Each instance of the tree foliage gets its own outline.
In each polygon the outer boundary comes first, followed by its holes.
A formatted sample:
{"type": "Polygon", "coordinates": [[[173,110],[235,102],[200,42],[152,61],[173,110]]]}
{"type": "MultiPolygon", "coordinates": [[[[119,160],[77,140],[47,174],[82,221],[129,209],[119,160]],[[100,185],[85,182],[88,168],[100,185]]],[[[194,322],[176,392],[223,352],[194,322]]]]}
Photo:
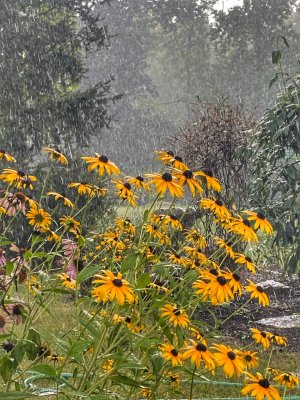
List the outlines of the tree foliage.
{"type": "Polygon", "coordinates": [[[0,18],[1,24],[0,39],[0,80],[1,90],[0,107],[1,111],[0,115],[2,146],[17,155],[22,155],[24,162],[32,159],[33,154],[44,144],[59,145],[71,149],[88,145],[91,135],[99,135],[101,128],[109,124],[110,118],[107,110],[110,99],[109,91],[111,80],[97,82],[91,87],[81,90],[80,83],[86,71],[84,64],[84,52],[96,51],[107,44],[108,36],[106,27],[99,24],[100,16],[93,12],[96,1],[83,2],[78,0],[22,0],[0,0],[0,18]]]}

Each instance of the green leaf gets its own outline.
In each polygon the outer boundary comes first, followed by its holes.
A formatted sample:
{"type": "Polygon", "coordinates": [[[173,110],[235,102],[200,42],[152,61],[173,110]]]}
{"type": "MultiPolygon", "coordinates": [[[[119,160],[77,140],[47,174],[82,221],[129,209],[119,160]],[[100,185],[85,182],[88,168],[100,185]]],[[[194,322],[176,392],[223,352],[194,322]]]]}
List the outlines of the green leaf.
{"type": "Polygon", "coordinates": [[[0,239],[0,246],[4,246],[12,243],[14,242],[5,238],[4,237],[1,241],[0,239]]]}
{"type": "Polygon", "coordinates": [[[137,260],[139,256],[139,253],[135,253],[131,254],[127,255],[122,262],[120,271],[121,271],[122,274],[135,267],[137,260]]]}
{"type": "Polygon", "coordinates": [[[269,88],[270,88],[275,84],[279,77],[279,75],[277,72],[271,79],[269,83],[269,88]]]}
{"type": "Polygon", "coordinates": [[[145,288],[147,286],[151,283],[151,278],[149,274],[144,274],[140,276],[137,281],[136,288],[139,289],[145,288]]]}
{"type": "Polygon", "coordinates": [[[6,264],[6,275],[9,276],[10,276],[12,272],[14,267],[14,263],[11,261],[7,261],[6,264]]]}
{"type": "Polygon", "coordinates": [[[11,358],[13,358],[13,366],[16,368],[18,365],[23,359],[26,349],[26,343],[24,342],[19,342],[13,349],[11,353],[11,358]]]}
{"type": "Polygon", "coordinates": [[[37,372],[45,376],[55,378],[53,377],[57,378],[56,373],[52,366],[51,366],[47,364],[41,364],[39,365],[34,366],[28,371],[31,372],[37,372]]]}
{"type": "Polygon", "coordinates": [[[79,284],[88,279],[96,273],[99,272],[100,268],[99,265],[95,265],[93,266],[87,267],[85,268],[81,271],[80,272],[77,277],[77,283],[79,284]]]}
{"type": "Polygon", "coordinates": [[[72,357],[77,356],[75,355],[81,354],[87,349],[90,344],[90,342],[86,340],[79,340],[72,344],[72,345],[69,350],[69,356],[72,357]]]}
{"type": "Polygon", "coordinates": [[[40,335],[34,328],[30,328],[27,338],[26,349],[26,353],[29,360],[34,360],[36,357],[39,351],[40,345],[41,347],[41,342],[40,335]]]}
{"type": "Polygon", "coordinates": [[[7,382],[13,370],[13,362],[7,355],[0,359],[0,373],[2,378],[4,382],[7,382]]]}
{"type": "Polygon", "coordinates": [[[123,375],[117,375],[112,377],[112,381],[115,383],[122,384],[126,386],[135,387],[143,387],[143,385],[137,381],[127,376],[123,375]]]}
{"type": "Polygon", "coordinates": [[[281,52],[280,50],[276,50],[272,52],[272,63],[274,64],[278,64],[280,62],[281,58],[281,52]]]}
{"type": "Polygon", "coordinates": [[[289,48],[289,45],[286,38],[282,35],[278,36],[282,39],[286,46],[287,47],[289,48]]]}
{"type": "Polygon", "coordinates": [[[87,321],[80,319],[79,321],[82,326],[89,332],[94,339],[99,339],[101,335],[100,334],[99,328],[95,327],[95,325],[88,321],[87,321]]]}

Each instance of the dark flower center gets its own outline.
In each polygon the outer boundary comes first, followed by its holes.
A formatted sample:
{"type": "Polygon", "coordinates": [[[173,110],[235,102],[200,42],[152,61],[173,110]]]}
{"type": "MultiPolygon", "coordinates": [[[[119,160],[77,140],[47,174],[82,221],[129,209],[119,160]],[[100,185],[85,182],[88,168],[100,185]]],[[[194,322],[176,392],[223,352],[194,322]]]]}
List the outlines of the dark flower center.
{"type": "Polygon", "coordinates": [[[22,203],[24,203],[26,200],[26,196],[21,192],[16,192],[14,195],[17,199],[19,201],[22,203]]]}
{"type": "Polygon", "coordinates": [[[245,259],[246,261],[251,263],[252,261],[252,259],[251,258],[247,256],[246,258],[245,256],[245,259]]]}
{"type": "Polygon", "coordinates": [[[196,347],[196,351],[197,350],[201,352],[205,352],[207,349],[207,348],[204,344],[200,343],[198,343],[196,347]]]}
{"type": "Polygon", "coordinates": [[[257,286],[257,291],[261,293],[265,292],[264,291],[264,290],[261,286],[257,286]]]}
{"type": "Polygon", "coordinates": [[[203,172],[207,175],[211,177],[213,177],[213,174],[211,170],[208,170],[204,169],[203,172]]]}
{"type": "Polygon", "coordinates": [[[248,227],[252,226],[250,225],[250,221],[249,220],[245,218],[244,220],[243,218],[243,224],[247,226],[248,227]]]}
{"type": "Polygon", "coordinates": [[[84,186],[87,185],[87,182],[80,182],[80,184],[84,186]]]}
{"type": "Polygon", "coordinates": [[[15,346],[12,342],[6,342],[2,344],[3,349],[7,352],[10,352],[15,346]]]}
{"type": "Polygon", "coordinates": [[[174,157],[174,155],[175,155],[173,151],[169,151],[166,153],[170,156],[174,157]]]}
{"type": "Polygon", "coordinates": [[[260,386],[266,389],[268,389],[270,385],[268,380],[266,379],[260,379],[262,380],[258,380],[260,381],[258,382],[260,386]]]}
{"type": "Polygon", "coordinates": [[[238,282],[240,281],[240,276],[238,274],[234,273],[232,275],[234,279],[238,282]]]}
{"type": "Polygon", "coordinates": [[[226,280],[223,276],[219,276],[218,278],[217,276],[217,280],[220,285],[223,286],[226,284],[226,280]]]}
{"type": "Polygon", "coordinates": [[[108,161],[108,157],[104,155],[102,155],[99,157],[99,161],[104,162],[102,163],[107,163],[108,161]]]}
{"type": "Polygon", "coordinates": [[[291,375],[287,374],[285,374],[283,378],[285,382],[291,382],[291,375]]]}
{"type": "Polygon", "coordinates": [[[177,357],[178,355],[178,350],[177,349],[173,349],[172,348],[171,353],[174,357],[177,357]]]}
{"type": "Polygon", "coordinates": [[[262,331],[261,334],[262,337],[264,338],[268,337],[267,336],[266,332],[262,331]]]}
{"type": "Polygon", "coordinates": [[[200,261],[196,259],[194,262],[195,266],[198,267],[200,266],[200,261]]]}
{"type": "Polygon", "coordinates": [[[132,320],[131,317],[127,316],[129,317],[126,317],[125,322],[127,323],[131,323],[132,320]]]}
{"type": "Polygon", "coordinates": [[[179,219],[174,215],[170,215],[170,217],[169,215],[170,219],[177,221],[179,219]]]}
{"type": "Polygon", "coordinates": [[[114,279],[113,279],[112,283],[117,287],[122,287],[123,284],[121,279],[116,278],[114,279]]]}
{"type": "Polygon", "coordinates": [[[175,160],[180,161],[178,162],[182,162],[182,157],[178,156],[175,156],[175,160]]]}
{"type": "Polygon", "coordinates": [[[257,213],[257,217],[260,219],[264,220],[265,218],[265,216],[261,213],[257,213]]]}
{"type": "Polygon", "coordinates": [[[144,178],[140,176],[138,176],[135,178],[141,182],[145,181],[144,180],[144,178]]]}
{"type": "Polygon", "coordinates": [[[236,355],[233,351],[229,351],[227,354],[227,355],[230,360],[235,360],[236,356],[236,355]]]}
{"type": "Polygon", "coordinates": [[[167,182],[171,182],[172,180],[172,175],[169,173],[165,173],[162,175],[162,179],[167,182]]]}
{"type": "Polygon", "coordinates": [[[174,308],[173,314],[177,316],[181,315],[180,314],[180,311],[177,307],[175,310],[174,308]]]}
{"type": "Polygon", "coordinates": [[[193,177],[193,172],[190,170],[186,170],[183,172],[183,176],[187,179],[192,179],[193,177]]]}
{"type": "Polygon", "coordinates": [[[176,259],[181,259],[181,256],[179,254],[175,253],[174,256],[176,259]]]}
{"type": "Polygon", "coordinates": [[[215,204],[217,204],[219,206],[223,206],[223,202],[221,200],[217,199],[215,202],[215,204]]]}
{"type": "Polygon", "coordinates": [[[218,276],[218,271],[214,268],[212,268],[212,270],[211,268],[209,272],[214,275],[217,276],[218,276]]]}
{"type": "Polygon", "coordinates": [[[245,357],[245,359],[247,362],[251,362],[252,360],[252,356],[247,354],[245,357]]]}
{"type": "Polygon", "coordinates": [[[24,177],[25,175],[26,174],[22,171],[17,171],[17,173],[20,177],[24,177]]]}
{"type": "Polygon", "coordinates": [[[124,182],[124,187],[129,190],[131,190],[131,186],[127,181],[125,184],[124,182]]]}
{"type": "Polygon", "coordinates": [[[12,311],[14,316],[15,315],[21,315],[21,306],[19,305],[14,305],[12,311]]]}
{"type": "Polygon", "coordinates": [[[2,150],[1,148],[0,153],[5,154],[5,150],[2,150]]]}
{"type": "Polygon", "coordinates": [[[175,375],[171,375],[170,378],[170,379],[172,382],[176,382],[178,379],[179,378],[175,375]]]}

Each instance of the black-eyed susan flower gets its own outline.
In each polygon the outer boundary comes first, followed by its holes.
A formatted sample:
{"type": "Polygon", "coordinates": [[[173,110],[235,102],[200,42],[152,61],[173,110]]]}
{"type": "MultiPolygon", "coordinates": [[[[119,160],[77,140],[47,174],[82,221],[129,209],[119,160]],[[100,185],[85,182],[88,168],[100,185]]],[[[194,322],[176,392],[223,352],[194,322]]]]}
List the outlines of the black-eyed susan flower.
{"type": "Polygon", "coordinates": [[[283,336],[280,336],[275,334],[269,333],[270,342],[273,343],[274,343],[280,346],[287,346],[287,338],[283,336]]]}
{"type": "Polygon", "coordinates": [[[77,189],[79,195],[84,195],[86,194],[90,196],[92,195],[92,185],[88,183],[84,182],[73,182],[69,184],[68,187],[75,188],[77,189]]]}
{"type": "Polygon", "coordinates": [[[189,331],[193,337],[194,338],[199,341],[201,341],[201,343],[206,345],[207,347],[207,342],[202,332],[200,332],[200,330],[192,326],[190,326],[188,327],[189,331]]]}
{"type": "Polygon", "coordinates": [[[200,262],[200,264],[205,265],[208,261],[208,260],[207,256],[203,253],[201,248],[200,247],[196,247],[186,246],[182,249],[188,254],[188,256],[193,258],[194,259],[198,259],[200,262]]]}
{"type": "Polygon", "coordinates": [[[230,270],[224,272],[224,277],[228,280],[228,284],[234,294],[238,294],[240,296],[242,295],[242,291],[243,289],[242,285],[240,281],[241,279],[239,275],[235,272],[231,272],[230,270]]]}
{"type": "Polygon", "coordinates": [[[251,293],[250,297],[251,299],[255,298],[258,299],[259,304],[263,306],[264,307],[269,306],[270,302],[268,296],[264,290],[262,286],[256,284],[249,280],[250,284],[244,288],[246,289],[245,290],[251,293]]]}
{"type": "Polygon", "coordinates": [[[65,206],[72,208],[74,208],[74,206],[73,202],[66,197],[56,192],[48,192],[47,195],[49,196],[53,196],[56,201],[62,201],[65,206]]]}
{"type": "Polygon", "coordinates": [[[216,244],[221,248],[224,249],[225,253],[232,259],[236,258],[235,257],[235,255],[234,251],[229,243],[222,239],[218,237],[216,237],[215,240],[216,244]]]}
{"type": "Polygon", "coordinates": [[[6,183],[11,186],[11,185],[15,184],[16,187],[21,188],[28,188],[33,189],[32,181],[33,182],[34,182],[38,179],[34,176],[28,174],[20,170],[6,169],[4,169],[2,173],[0,175],[0,180],[4,181],[6,183]]]}
{"type": "Polygon", "coordinates": [[[167,375],[167,376],[169,379],[172,385],[177,386],[175,387],[179,387],[180,383],[180,378],[179,374],[170,372],[167,375]]]}
{"type": "Polygon", "coordinates": [[[182,328],[183,328],[187,327],[189,323],[189,319],[185,311],[184,310],[179,308],[175,305],[174,305],[169,304],[159,309],[162,311],[162,317],[168,317],[169,324],[170,323],[172,323],[175,327],[178,326],[182,328]]]}
{"type": "Polygon", "coordinates": [[[80,222],[74,219],[73,217],[69,216],[64,216],[60,218],[59,217],[60,224],[65,227],[66,230],[72,233],[76,236],[80,234],[80,222]]]}
{"type": "Polygon", "coordinates": [[[64,273],[57,275],[59,279],[60,279],[63,286],[69,289],[71,289],[73,290],[77,288],[76,280],[72,279],[67,275],[64,273]]]}
{"type": "Polygon", "coordinates": [[[129,218],[124,219],[120,218],[116,218],[115,221],[116,227],[122,231],[132,236],[134,236],[136,231],[136,228],[129,218]]]}
{"type": "Polygon", "coordinates": [[[196,192],[200,193],[199,194],[203,193],[203,189],[200,183],[197,179],[195,173],[188,169],[180,171],[175,171],[174,175],[178,180],[178,184],[182,187],[187,184],[193,196],[195,196],[196,192]]]}
{"type": "Polygon", "coordinates": [[[97,169],[98,174],[101,176],[105,174],[106,173],[107,175],[116,174],[116,175],[120,173],[120,169],[114,163],[110,161],[106,155],[101,155],[97,153],[95,153],[95,157],[81,157],[88,165],[88,170],[91,171],[97,169]]]}
{"type": "Polygon", "coordinates": [[[270,223],[262,213],[256,213],[252,211],[248,211],[246,210],[242,212],[249,215],[247,216],[248,220],[254,222],[254,228],[255,230],[259,229],[263,232],[266,232],[267,234],[271,234],[273,233],[273,229],[271,224],[270,223]]]}
{"type": "Polygon", "coordinates": [[[61,163],[62,164],[68,164],[68,160],[58,149],[54,149],[47,147],[43,148],[43,150],[49,154],[50,158],[50,159],[55,160],[61,163]]]}
{"type": "Polygon", "coordinates": [[[92,297],[95,297],[99,302],[103,301],[104,302],[108,301],[112,302],[115,298],[120,305],[124,305],[125,301],[132,304],[135,300],[134,294],[132,290],[128,281],[122,278],[122,274],[119,273],[115,276],[111,271],[107,270],[102,270],[102,275],[95,275],[96,279],[92,282],[101,285],[95,287],[92,291],[92,297]]]}
{"type": "Polygon", "coordinates": [[[183,171],[188,170],[188,168],[183,162],[183,161],[182,157],[175,155],[171,161],[171,165],[172,163],[173,168],[183,171]]]}
{"type": "Polygon", "coordinates": [[[27,285],[28,289],[33,296],[34,294],[34,296],[41,293],[42,287],[42,286],[38,279],[36,275],[31,275],[27,282],[27,285]]]}
{"type": "Polygon", "coordinates": [[[47,212],[42,208],[37,207],[39,206],[33,205],[26,214],[26,216],[30,225],[32,225],[34,229],[49,229],[50,225],[51,225],[52,221],[51,217],[48,212],[47,212]]]}
{"type": "Polygon", "coordinates": [[[299,385],[299,380],[297,376],[287,372],[286,373],[282,373],[273,378],[279,384],[284,386],[289,389],[293,389],[295,386],[299,385]]]}
{"type": "Polygon", "coordinates": [[[50,361],[55,362],[53,363],[60,362],[64,361],[64,357],[57,354],[54,354],[44,357],[50,361]]]}
{"type": "Polygon", "coordinates": [[[225,273],[220,273],[217,271],[208,270],[204,271],[200,271],[204,279],[209,281],[207,283],[202,280],[198,280],[191,285],[196,289],[196,294],[202,295],[202,301],[206,301],[208,299],[211,301],[212,305],[217,305],[225,303],[223,302],[228,302],[234,298],[234,295],[226,277],[225,273]]]}
{"type": "Polygon", "coordinates": [[[91,188],[90,197],[103,197],[107,194],[108,190],[106,188],[102,188],[94,184],[91,184],[91,188]]]}
{"type": "Polygon", "coordinates": [[[159,347],[161,351],[161,356],[168,361],[171,361],[173,367],[180,365],[180,367],[183,363],[183,354],[179,351],[172,345],[168,344],[163,344],[159,347]]]}
{"type": "Polygon", "coordinates": [[[249,394],[257,400],[262,400],[266,398],[268,400],[281,400],[281,397],[278,391],[275,387],[271,385],[269,380],[259,373],[256,373],[256,376],[247,372],[247,377],[246,381],[248,384],[240,391],[244,396],[249,394]]]}
{"type": "Polygon", "coordinates": [[[231,215],[230,211],[224,206],[223,202],[219,199],[213,199],[205,198],[200,201],[200,207],[207,209],[215,214],[218,218],[222,219],[223,218],[228,219],[231,215]]]}
{"type": "Polygon", "coordinates": [[[8,162],[16,162],[16,159],[12,156],[5,152],[5,150],[1,149],[0,152],[0,160],[4,159],[8,162]]]}
{"type": "Polygon", "coordinates": [[[112,359],[106,359],[102,365],[102,370],[104,373],[108,373],[109,372],[113,369],[114,363],[112,359]]]}
{"type": "Polygon", "coordinates": [[[206,343],[201,340],[195,341],[191,339],[191,341],[190,339],[191,345],[187,347],[186,351],[184,352],[183,356],[183,360],[190,359],[191,363],[195,365],[198,368],[200,368],[202,362],[204,364],[205,368],[212,372],[214,371],[216,365],[213,353],[209,350],[206,343]]]}
{"type": "Polygon", "coordinates": [[[139,176],[135,177],[126,176],[125,179],[129,184],[133,186],[137,189],[142,189],[149,190],[149,188],[147,182],[146,184],[143,177],[138,175],[139,176]]]}
{"type": "Polygon", "coordinates": [[[180,232],[183,228],[182,224],[178,218],[175,215],[171,214],[169,215],[165,215],[162,221],[162,225],[165,227],[170,226],[174,229],[180,230],[180,232]]]}
{"type": "Polygon", "coordinates": [[[207,187],[209,190],[212,189],[218,192],[220,192],[222,189],[221,185],[218,179],[214,177],[211,171],[209,170],[202,170],[204,171],[199,171],[198,170],[197,175],[201,176],[205,179],[207,187]]]}
{"type": "Polygon", "coordinates": [[[236,255],[235,262],[237,264],[245,265],[249,271],[253,273],[254,275],[256,272],[256,267],[253,262],[251,258],[242,254],[236,252],[235,257],[236,255]]]}
{"type": "Polygon", "coordinates": [[[157,155],[157,158],[165,164],[169,164],[173,160],[175,155],[173,151],[166,151],[160,150],[162,151],[157,151],[153,152],[157,155]]]}
{"type": "Polygon", "coordinates": [[[187,241],[191,243],[200,248],[205,248],[207,245],[206,239],[205,238],[197,229],[193,228],[188,230],[186,230],[185,233],[185,237],[187,241]]]}
{"type": "Polygon", "coordinates": [[[180,254],[172,252],[170,252],[168,256],[169,260],[173,263],[180,266],[186,267],[189,262],[189,260],[187,258],[183,257],[180,256],[180,254]]]}
{"type": "Polygon", "coordinates": [[[258,366],[258,359],[257,352],[253,352],[253,351],[248,350],[246,351],[241,351],[240,350],[239,355],[244,362],[247,368],[254,368],[258,366]]]}
{"type": "Polygon", "coordinates": [[[166,172],[162,174],[154,173],[156,174],[146,174],[147,177],[151,178],[149,182],[148,183],[149,185],[154,184],[158,193],[162,195],[164,195],[168,190],[172,197],[179,197],[179,198],[183,196],[184,192],[181,186],[180,187],[176,181],[175,181],[173,176],[168,172],[166,172]]]}
{"type": "Polygon", "coordinates": [[[252,339],[258,344],[262,344],[262,345],[264,349],[268,349],[270,346],[269,333],[265,331],[260,331],[259,329],[255,328],[250,328],[250,330],[252,334],[252,339]]]}
{"type": "Polygon", "coordinates": [[[222,344],[216,344],[211,347],[218,351],[214,353],[214,358],[216,362],[217,366],[223,366],[223,371],[226,377],[231,378],[235,373],[239,377],[245,369],[245,364],[240,356],[238,351],[234,350],[230,347],[222,344]]]}
{"type": "Polygon", "coordinates": [[[113,184],[114,183],[117,190],[117,195],[122,199],[126,200],[130,205],[135,206],[136,206],[136,197],[134,193],[130,184],[131,183],[120,181],[122,180],[112,180],[113,184]]]}
{"type": "Polygon", "coordinates": [[[231,221],[231,226],[230,231],[236,234],[241,236],[242,240],[246,241],[250,241],[257,242],[258,240],[257,236],[255,232],[252,228],[249,219],[245,218],[243,219],[240,217],[236,218],[232,218],[231,221]]]}

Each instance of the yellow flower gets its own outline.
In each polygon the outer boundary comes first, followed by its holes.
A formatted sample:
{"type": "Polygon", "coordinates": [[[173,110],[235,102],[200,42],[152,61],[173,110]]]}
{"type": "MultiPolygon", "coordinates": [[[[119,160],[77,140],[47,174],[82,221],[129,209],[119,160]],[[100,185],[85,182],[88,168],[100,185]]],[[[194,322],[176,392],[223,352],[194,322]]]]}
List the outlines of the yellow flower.
{"type": "Polygon", "coordinates": [[[243,361],[240,357],[238,351],[232,349],[228,346],[222,345],[223,344],[211,346],[219,352],[214,353],[214,357],[217,365],[219,366],[223,366],[223,371],[226,377],[231,378],[235,373],[239,377],[242,373],[245,368],[245,365],[243,361]]]}
{"type": "Polygon", "coordinates": [[[267,234],[271,234],[273,233],[273,229],[271,224],[270,223],[262,213],[257,213],[250,211],[245,210],[245,211],[242,212],[245,213],[249,215],[248,220],[250,221],[254,221],[254,228],[255,230],[259,229],[263,232],[266,232],[267,234]]]}
{"type": "Polygon", "coordinates": [[[109,359],[105,360],[102,366],[102,369],[104,373],[106,373],[112,370],[113,368],[113,361],[112,359],[109,359]]]}
{"type": "Polygon", "coordinates": [[[198,171],[197,174],[205,178],[207,187],[208,189],[212,189],[218,192],[220,192],[222,188],[220,183],[218,179],[215,178],[210,170],[205,170],[201,171],[198,171]]]}
{"type": "Polygon", "coordinates": [[[154,184],[158,193],[164,195],[168,189],[172,197],[182,197],[184,193],[183,189],[174,181],[174,179],[170,173],[166,172],[161,175],[157,173],[155,174],[146,174],[149,178],[153,178],[148,182],[149,185],[154,184]]]}
{"type": "Polygon", "coordinates": [[[36,295],[41,293],[42,287],[42,286],[38,280],[37,276],[35,275],[31,275],[27,283],[28,288],[32,295],[36,295]]]}
{"type": "Polygon", "coordinates": [[[174,158],[175,155],[174,152],[170,151],[156,151],[153,153],[157,154],[157,158],[165,164],[169,164],[174,158]]]}
{"type": "Polygon", "coordinates": [[[253,273],[254,275],[256,272],[256,268],[251,258],[242,254],[238,253],[236,253],[236,257],[235,262],[236,264],[240,264],[244,265],[245,264],[249,271],[253,273]]]}
{"type": "Polygon", "coordinates": [[[177,253],[170,253],[168,257],[171,262],[177,265],[179,265],[185,267],[186,267],[189,262],[189,260],[183,257],[182,257],[177,253]]]}
{"type": "Polygon", "coordinates": [[[135,300],[135,298],[132,289],[131,289],[128,281],[122,279],[122,274],[118,273],[116,277],[111,271],[107,270],[102,270],[103,274],[95,276],[99,279],[94,279],[93,283],[98,283],[101,285],[96,287],[92,290],[92,296],[96,298],[98,301],[102,301],[104,302],[108,301],[112,302],[115,298],[120,305],[124,305],[125,300],[132,304],[135,300]]]}
{"type": "Polygon", "coordinates": [[[58,149],[54,149],[46,147],[42,149],[49,154],[50,158],[51,159],[56,160],[62,164],[68,164],[68,160],[67,159],[58,149]]]}
{"type": "Polygon", "coordinates": [[[173,323],[175,328],[178,324],[178,326],[183,328],[187,327],[189,323],[189,319],[186,313],[183,309],[179,309],[176,305],[171,305],[169,304],[159,309],[162,311],[162,317],[169,317],[169,323],[173,323]]]}
{"type": "Polygon", "coordinates": [[[16,162],[16,159],[12,156],[6,153],[4,149],[3,151],[1,148],[0,153],[0,160],[4,159],[8,162],[16,162]]]}
{"type": "Polygon", "coordinates": [[[255,241],[253,242],[259,241],[255,232],[251,227],[251,225],[248,219],[239,217],[240,218],[232,218],[231,221],[231,226],[230,231],[231,231],[241,236],[242,236],[242,240],[247,241],[255,241]]]}
{"type": "Polygon", "coordinates": [[[279,393],[275,387],[270,384],[269,380],[265,378],[262,374],[256,372],[256,376],[255,376],[247,372],[248,379],[247,377],[247,382],[250,382],[240,391],[244,396],[249,394],[257,400],[263,400],[265,397],[268,400],[281,400],[279,393]]]}
{"type": "Polygon", "coordinates": [[[96,157],[81,157],[88,165],[88,170],[91,171],[95,169],[97,169],[98,174],[101,176],[105,173],[109,175],[114,174],[119,174],[120,170],[114,163],[109,160],[107,156],[98,154],[99,153],[95,153],[96,157]]]}
{"type": "Polygon", "coordinates": [[[229,270],[225,272],[224,273],[224,277],[228,280],[228,284],[234,294],[238,293],[239,296],[242,296],[242,290],[243,288],[240,282],[240,277],[237,273],[233,272],[233,273],[229,270]]]}
{"type": "Polygon", "coordinates": [[[173,367],[184,364],[183,363],[183,354],[178,351],[173,345],[168,344],[164,344],[160,346],[161,354],[161,356],[167,360],[172,362],[172,365],[173,367]]]}
{"type": "Polygon", "coordinates": [[[187,184],[193,196],[195,196],[196,192],[196,190],[199,194],[203,193],[203,189],[199,181],[197,181],[196,177],[196,173],[193,173],[191,170],[187,169],[186,170],[175,172],[174,175],[178,180],[178,184],[182,187],[187,184]]]}
{"type": "Polygon", "coordinates": [[[270,346],[269,333],[264,331],[261,331],[255,328],[250,328],[250,330],[252,333],[252,338],[257,344],[261,343],[264,348],[264,349],[268,349],[270,346]]]}
{"type": "Polygon", "coordinates": [[[64,357],[56,354],[54,354],[44,357],[47,358],[49,361],[53,361],[54,363],[64,361],[64,357]]]}
{"type": "Polygon", "coordinates": [[[69,289],[73,289],[73,290],[77,289],[77,287],[76,280],[72,279],[64,273],[56,275],[60,278],[63,286],[69,289]]]}
{"type": "Polygon", "coordinates": [[[165,227],[169,226],[169,224],[172,228],[177,229],[181,231],[183,228],[182,224],[178,218],[174,215],[170,214],[172,215],[165,215],[162,221],[162,225],[165,227]]]}
{"type": "Polygon", "coordinates": [[[80,234],[80,222],[74,219],[73,217],[69,216],[64,216],[60,218],[59,217],[60,224],[64,226],[66,229],[67,230],[72,233],[76,236],[79,234],[80,234]]]}
{"type": "Polygon", "coordinates": [[[18,171],[11,169],[4,169],[2,173],[0,175],[0,180],[2,180],[10,185],[10,186],[14,184],[18,188],[25,188],[23,189],[30,188],[32,191],[33,187],[32,182],[34,182],[37,180],[35,176],[27,174],[26,173],[22,171],[18,171]]]}
{"type": "Polygon", "coordinates": [[[249,368],[253,368],[258,366],[258,361],[257,352],[253,352],[248,350],[246,351],[241,351],[240,350],[239,355],[244,362],[248,369],[249,368]]]}
{"type": "Polygon", "coordinates": [[[194,244],[194,245],[199,247],[200,248],[204,248],[208,245],[207,244],[205,237],[196,229],[194,228],[192,229],[184,231],[186,232],[185,235],[187,241],[194,244]]]}
{"type": "Polygon", "coordinates": [[[197,342],[191,339],[191,346],[188,346],[186,351],[185,351],[183,355],[183,359],[190,359],[190,360],[193,365],[194,363],[197,368],[200,368],[201,364],[202,362],[208,370],[212,372],[214,371],[215,367],[215,363],[214,356],[212,352],[208,350],[206,343],[201,340],[197,342]]]}
{"type": "Polygon", "coordinates": [[[202,301],[206,301],[209,298],[212,304],[213,305],[217,305],[225,303],[223,302],[228,302],[234,298],[234,295],[232,291],[224,274],[219,274],[218,271],[213,271],[213,273],[207,271],[204,278],[209,280],[208,284],[202,281],[203,280],[198,280],[191,285],[196,289],[196,294],[202,295],[202,301]]]}
{"type": "Polygon", "coordinates": [[[174,168],[183,171],[188,170],[188,168],[183,162],[183,161],[182,157],[178,156],[174,156],[174,158],[170,161],[173,167],[174,168]]]}
{"type": "Polygon", "coordinates": [[[133,206],[136,206],[136,197],[134,193],[130,184],[131,183],[125,182],[120,181],[122,180],[112,180],[112,181],[115,185],[116,189],[118,190],[117,195],[122,199],[128,200],[127,201],[128,203],[133,206]]]}
{"type": "Polygon", "coordinates": [[[259,285],[254,284],[253,282],[249,280],[250,284],[251,285],[246,286],[245,289],[247,291],[251,293],[250,297],[251,299],[256,298],[258,299],[259,304],[263,306],[264,307],[269,306],[270,302],[269,303],[269,299],[263,288],[259,285]]]}
{"type": "Polygon", "coordinates": [[[218,199],[211,199],[205,198],[200,201],[200,207],[207,209],[214,213],[218,218],[223,219],[223,218],[227,219],[232,215],[229,211],[224,205],[222,201],[218,199]]]}
{"type": "Polygon", "coordinates": [[[31,225],[36,229],[40,229],[40,228],[44,229],[48,229],[51,225],[52,221],[51,217],[48,212],[44,211],[44,209],[40,208],[36,205],[32,205],[32,206],[26,214],[26,216],[30,225],[31,225]]]}
{"type": "Polygon", "coordinates": [[[299,385],[299,379],[294,375],[290,373],[282,373],[275,377],[274,378],[275,382],[276,381],[280,384],[288,388],[288,389],[292,389],[296,386],[299,385]]]}
{"type": "Polygon", "coordinates": [[[149,190],[148,184],[144,182],[144,178],[141,176],[134,177],[126,176],[125,179],[130,185],[135,186],[136,189],[142,189],[149,190]]]}
{"type": "Polygon", "coordinates": [[[276,343],[276,344],[281,346],[285,346],[287,345],[287,341],[286,337],[280,336],[270,333],[269,332],[269,336],[271,343],[276,343]]]}
{"type": "Polygon", "coordinates": [[[61,200],[65,206],[72,208],[74,208],[74,203],[73,205],[72,201],[60,194],[56,192],[48,192],[47,195],[50,196],[54,196],[54,198],[56,201],[61,200]]]}
{"type": "Polygon", "coordinates": [[[67,186],[73,188],[77,188],[78,194],[80,195],[84,195],[86,194],[92,196],[92,185],[85,182],[73,182],[71,183],[67,186]]]}
{"type": "Polygon", "coordinates": [[[235,258],[235,254],[232,248],[229,243],[222,239],[218,237],[216,237],[215,240],[216,244],[221,248],[225,250],[225,252],[229,257],[233,259],[235,258]]]}

